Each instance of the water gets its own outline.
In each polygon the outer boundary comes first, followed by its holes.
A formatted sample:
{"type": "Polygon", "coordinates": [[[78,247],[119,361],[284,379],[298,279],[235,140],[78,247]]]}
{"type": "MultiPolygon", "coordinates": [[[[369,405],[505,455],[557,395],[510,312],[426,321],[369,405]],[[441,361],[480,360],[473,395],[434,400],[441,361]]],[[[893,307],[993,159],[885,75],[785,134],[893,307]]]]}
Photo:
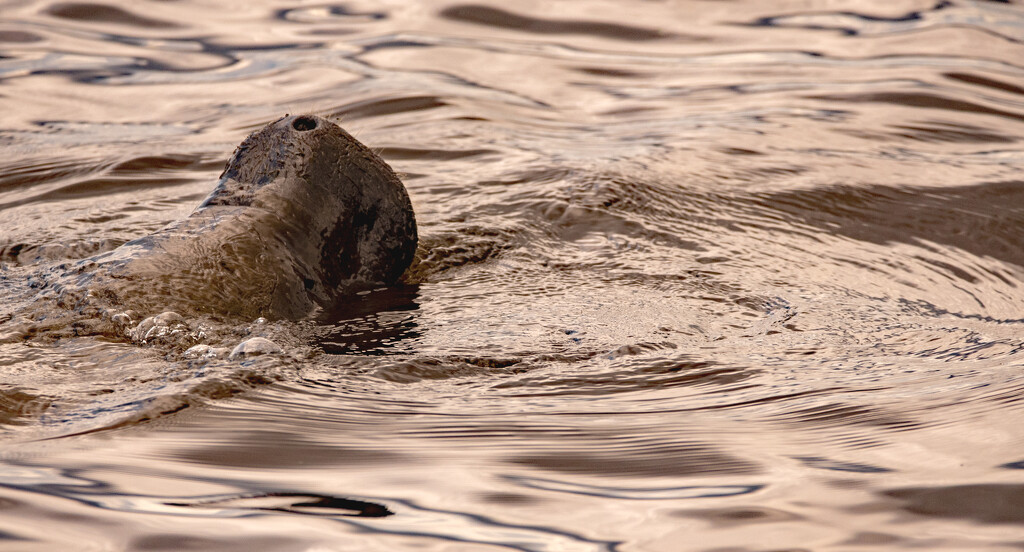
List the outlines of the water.
{"type": "Polygon", "coordinates": [[[1021,428],[1024,356],[1024,147],[1024,7],[1000,2],[618,2],[526,3],[351,2],[342,4],[204,3],[187,1],[99,4],[10,1],[0,4],[0,380],[0,550],[430,550],[463,551],[1019,550],[1024,539],[1024,438],[1021,428]],[[254,335],[271,337],[286,353],[241,360],[188,358],[165,347],[88,334],[88,327],[55,327],[25,335],[17,313],[39,304],[31,285],[54,266],[106,251],[186,216],[210,190],[229,153],[248,133],[287,112],[329,116],[383,155],[402,175],[420,222],[420,259],[402,286],[366,293],[311,322],[262,322],[219,329],[227,346],[254,335]]]}

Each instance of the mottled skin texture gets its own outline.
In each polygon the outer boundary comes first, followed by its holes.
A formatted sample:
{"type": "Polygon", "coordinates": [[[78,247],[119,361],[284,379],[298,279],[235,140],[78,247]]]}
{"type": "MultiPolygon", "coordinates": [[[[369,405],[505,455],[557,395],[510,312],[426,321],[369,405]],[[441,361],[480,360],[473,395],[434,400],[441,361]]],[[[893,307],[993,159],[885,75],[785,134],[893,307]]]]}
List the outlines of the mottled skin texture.
{"type": "Polygon", "coordinates": [[[356,291],[396,281],[411,263],[418,243],[413,210],[406,190],[391,168],[379,157],[338,126],[316,115],[286,116],[251,134],[235,151],[213,192],[187,219],[78,265],[73,284],[113,307],[132,309],[141,314],[154,314],[166,310],[225,318],[301,319],[337,303],[356,291]]]}

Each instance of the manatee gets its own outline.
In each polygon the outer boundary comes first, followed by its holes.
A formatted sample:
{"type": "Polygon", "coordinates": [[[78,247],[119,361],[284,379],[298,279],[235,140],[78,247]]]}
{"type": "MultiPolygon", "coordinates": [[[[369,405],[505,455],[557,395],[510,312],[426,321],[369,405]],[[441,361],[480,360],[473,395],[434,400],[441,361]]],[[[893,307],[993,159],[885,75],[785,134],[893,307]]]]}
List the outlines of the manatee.
{"type": "Polygon", "coordinates": [[[223,319],[302,319],[332,307],[355,292],[396,282],[414,259],[418,238],[414,213],[407,191],[395,173],[381,158],[333,122],[314,115],[285,116],[252,133],[237,147],[211,194],[187,217],[153,234],[128,242],[117,249],[77,263],[52,289],[83,290],[88,302],[150,315],[168,310],[223,319]]]}

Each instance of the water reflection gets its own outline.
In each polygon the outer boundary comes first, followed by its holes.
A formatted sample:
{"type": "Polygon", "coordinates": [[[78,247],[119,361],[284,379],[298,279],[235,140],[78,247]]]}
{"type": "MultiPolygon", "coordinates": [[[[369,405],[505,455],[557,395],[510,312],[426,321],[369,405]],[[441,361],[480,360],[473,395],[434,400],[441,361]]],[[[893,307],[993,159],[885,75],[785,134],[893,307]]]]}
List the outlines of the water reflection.
{"type": "Polygon", "coordinates": [[[998,2],[864,3],[705,2],[520,6],[480,3],[244,4],[232,8],[188,2],[138,4],[29,1],[5,6],[0,15],[0,295],[0,429],[4,430],[0,538],[13,549],[234,550],[266,549],[493,550],[1012,549],[1020,543],[1020,434],[1024,258],[1021,253],[1024,110],[1018,60],[1024,10],[998,2]],[[25,316],[55,267],[111,249],[183,217],[207,194],[230,151],[246,133],[287,112],[330,116],[380,153],[401,173],[414,203],[422,241],[404,284],[370,291],[300,324],[265,322],[207,328],[232,345],[253,335],[275,340],[283,354],[246,359],[184,358],[175,350],[25,316]]]}
{"type": "Polygon", "coordinates": [[[419,293],[417,285],[397,286],[364,292],[338,305],[335,309],[320,313],[317,318],[326,326],[319,329],[315,344],[328,354],[356,353],[361,354],[386,354],[390,348],[401,345],[403,341],[413,340],[418,336],[415,312],[418,308],[417,300],[419,293]]]}

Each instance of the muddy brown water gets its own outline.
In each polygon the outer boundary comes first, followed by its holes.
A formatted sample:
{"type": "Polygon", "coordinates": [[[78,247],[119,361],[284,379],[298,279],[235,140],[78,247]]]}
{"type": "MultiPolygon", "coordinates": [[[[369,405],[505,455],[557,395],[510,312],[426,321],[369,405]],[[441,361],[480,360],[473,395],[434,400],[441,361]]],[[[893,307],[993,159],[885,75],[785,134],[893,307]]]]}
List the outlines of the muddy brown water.
{"type": "Polygon", "coordinates": [[[172,2],[61,3],[14,0],[0,4],[0,550],[546,551],[1021,550],[1024,540],[1024,4],[1015,2],[693,1],[232,3],[172,2]],[[232,150],[248,133],[287,112],[330,117],[378,152],[403,176],[420,222],[420,262],[403,285],[365,293],[314,320],[215,327],[227,344],[258,334],[283,345],[282,355],[183,359],[179,350],[77,331],[32,334],[14,326],[20,312],[36,304],[40,276],[184,218],[209,191],[232,150]]]}

